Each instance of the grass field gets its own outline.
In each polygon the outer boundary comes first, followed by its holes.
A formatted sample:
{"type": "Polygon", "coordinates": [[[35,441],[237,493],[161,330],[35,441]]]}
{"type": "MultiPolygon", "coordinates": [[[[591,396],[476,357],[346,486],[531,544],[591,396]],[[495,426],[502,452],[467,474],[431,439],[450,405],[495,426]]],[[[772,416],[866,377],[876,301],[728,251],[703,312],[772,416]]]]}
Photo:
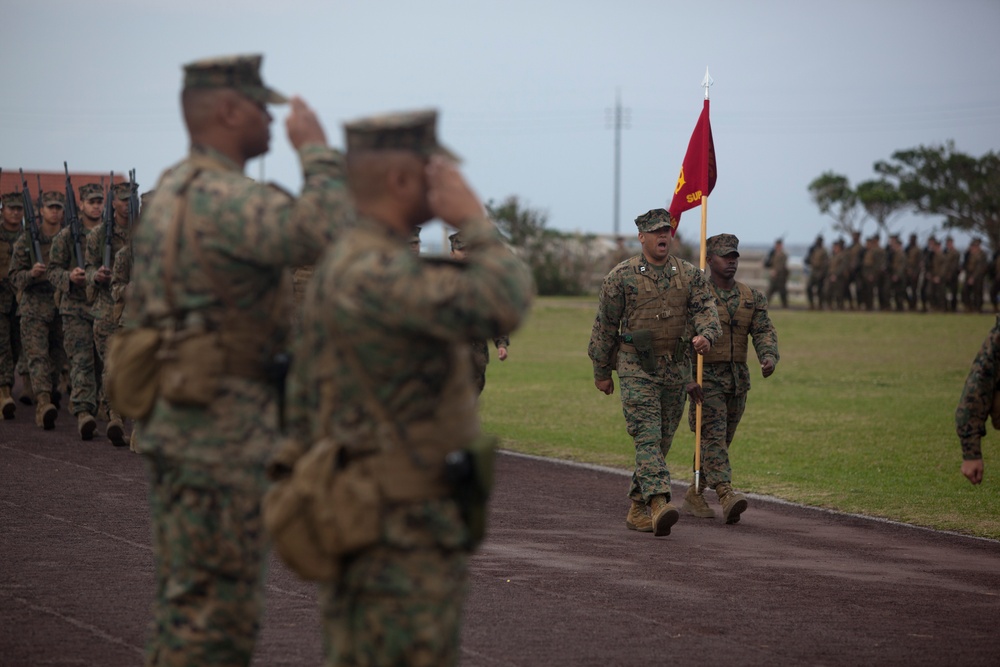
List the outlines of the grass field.
{"type": "MultiPolygon", "coordinates": [[[[960,474],[961,452],[954,425],[954,411],[969,367],[994,320],[992,315],[881,313],[841,313],[773,310],[771,314],[778,333],[781,360],[773,377],[763,380],[751,354],[752,387],[746,410],[730,452],[736,488],[806,504],[987,537],[1000,539],[1000,473],[995,466],[998,437],[990,432],[984,441],[985,476],[983,484],[975,488],[960,474]]],[[[540,298],[525,326],[514,335],[507,362],[491,361],[481,405],[485,429],[501,436],[506,449],[630,470],[635,452],[625,430],[618,390],[609,398],[596,390],[586,349],[596,306],[596,298],[540,298]]],[[[690,481],[694,438],[684,419],[667,460],[674,479],[690,481]]]]}

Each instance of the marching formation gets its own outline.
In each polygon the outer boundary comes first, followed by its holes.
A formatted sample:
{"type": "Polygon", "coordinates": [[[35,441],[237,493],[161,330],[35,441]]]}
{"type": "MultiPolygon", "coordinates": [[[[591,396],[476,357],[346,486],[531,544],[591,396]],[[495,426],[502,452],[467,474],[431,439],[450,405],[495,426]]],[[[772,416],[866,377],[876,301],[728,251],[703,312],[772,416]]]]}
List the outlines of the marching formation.
{"type": "Polygon", "coordinates": [[[39,190],[35,196],[21,173],[22,189],[3,194],[0,233],[0,402],[4,419],[16,418],[17,405],[12,394],[15,372],[21,376],[21,403],[35,406],[35,423],[45,430],[53,429],[62,398],[66,395],[81,439],[90,441],[98,430],[98,420],[107,422],[105,436],[117,447],[130,444],[122,417],[109,407],[102,381],[109,339],[119,326],[131,260],[129,238],[141,210],[134,174],[125,182],[115,183],[113,172],[107,188],[103,183],[90,182],[74,187],[66,165],[65,191],[39,190]]]}
{"type": "Polygon", "coordinates": [[[807,274],[806,292],[810,309],[942,312],[981,312],[984,304],[987,280],[990,279],[989,300],[995,312],[1000,291],[1000,252],[991,259],[982,248],[981,239],[974,237],[964,255],[955,245],[952,236],[946,236],[943,245],[934,235],[928,238],[925,246],[921,248],[916,234],[911,234],[905,248],[899,235],[891,235],[886,245],[881,247],[879,234],[872,235],[862,244],[860,232],[853,232],[850,246],[839,237],[827,251],[822,236],[818,236],[803,260],[807,274]]]}

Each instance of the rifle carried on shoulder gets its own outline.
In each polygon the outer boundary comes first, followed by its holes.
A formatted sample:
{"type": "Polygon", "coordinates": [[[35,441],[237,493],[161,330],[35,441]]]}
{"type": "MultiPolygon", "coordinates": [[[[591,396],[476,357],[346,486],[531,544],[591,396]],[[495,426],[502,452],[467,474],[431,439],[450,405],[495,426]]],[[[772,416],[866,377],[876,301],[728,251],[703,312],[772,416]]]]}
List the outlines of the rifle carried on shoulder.
{"type": "Polygon", "coordinates": [[[103,259],[103,266],[111,268],[113,260],[112,254],[114,227],[114,210],[112,201],[114,196],[114,173],[112,170],[108,192],[105,202],[105,206],[103,214],[103,221],[105,236],[105,241],[103,259]]]}
{"type": "Polygon", "coordinates": [[[85,260],[82,245],[82,224],[79,215],[76,198],[69,173],[67,164],[64,160],[65,181],[66,211],[66,219],[68,223],[73,244],[77,266],[82,269],[85,268],[85,260]]]}
{"type": "MultiPolygon", "coordinates": [[[[40,242],[40,225],[41,227],[40,210],[36,213],[32,200],[29,188],[22,169],[19,169],[22,185],[22,197],[24,209],[24,225],[25,231],[31,236],[31,243],[29,246],[29,253],[33,265],[39,263],[44,264],[41,251],[40,242]]],[[[41,191],[38,196],[41,197],[41,191]]],[[[41,201],[39,200],[39,208],[41,201]]]]}

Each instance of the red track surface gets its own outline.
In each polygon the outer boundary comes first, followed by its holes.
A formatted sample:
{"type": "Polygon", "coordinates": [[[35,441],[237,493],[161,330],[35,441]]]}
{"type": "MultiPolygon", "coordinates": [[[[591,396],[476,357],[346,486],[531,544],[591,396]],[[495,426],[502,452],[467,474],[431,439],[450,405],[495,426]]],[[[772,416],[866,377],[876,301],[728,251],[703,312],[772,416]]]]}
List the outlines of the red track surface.
{"type": "MultiPolygon", "coordinates": [[[[499,460],[490,536],[474,560],[462,645],[463,665],[773,665],[1000,665],[1000,544],[754,499],[738,525],[683,516],[669,537],[658,538],[625,530],[627,477],[620,474],[503,454],[499,460]]],[[[30,409],[19,404],[17,420],[0,422],[0,664],[7,666],[62,665],[140,665],[153,586],[145,472],[139,457],[98,437],[87,444],[76,439],[75,422],[64,409],[53,432],[35,428],[30,409]]],[[[320,643],[314,587],[296,579],[275,559],[268,575],[267,608],[254,665],[319,665],[320,643]]]]}

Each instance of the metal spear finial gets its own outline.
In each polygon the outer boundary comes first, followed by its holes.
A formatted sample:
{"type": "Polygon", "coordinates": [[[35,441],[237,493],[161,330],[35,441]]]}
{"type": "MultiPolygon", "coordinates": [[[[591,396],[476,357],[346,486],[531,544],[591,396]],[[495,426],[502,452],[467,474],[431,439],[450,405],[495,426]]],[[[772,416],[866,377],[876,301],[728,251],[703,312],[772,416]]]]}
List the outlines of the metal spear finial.
{"type": "Polygon", "coordinates": [[[709,98],[709,89],[711,85],[713,85],[714,81],[709,73],[708,67],[706,67],[706,73],[701,85],[705,88],[705,99],[708,100],[709,98]]]}

